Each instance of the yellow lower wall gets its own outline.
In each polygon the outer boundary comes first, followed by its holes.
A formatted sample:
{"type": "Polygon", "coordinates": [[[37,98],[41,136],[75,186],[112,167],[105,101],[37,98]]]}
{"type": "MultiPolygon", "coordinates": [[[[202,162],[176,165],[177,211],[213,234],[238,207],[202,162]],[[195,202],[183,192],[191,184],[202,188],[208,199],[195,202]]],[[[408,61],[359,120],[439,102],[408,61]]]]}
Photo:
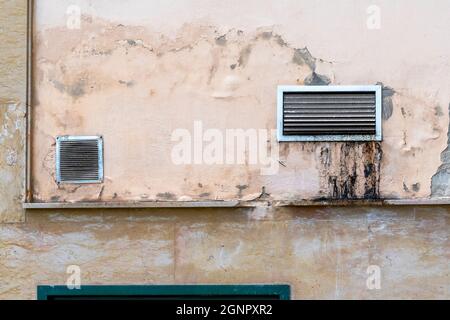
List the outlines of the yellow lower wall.
{"type": "Polygon", "coordinates": [[[449,298],[449,270],[450,246],[448,242],[450,207],[324,207],[323,208],[241,209],[101,210],[67,211],[28,211],[26,224],[0,224],[0,299],[35,299],[37,284],[65,284],[69,276],[66,272],[68,265],[78,265],[81,269],[82,284],[119,284],[286,283],[291,285],[294,299],[332,299],[449,298]],[[379,265],[381,272],[381,289],[368,290],[366,283],[368,276],[366,272],[369,265],[379,265]]]}

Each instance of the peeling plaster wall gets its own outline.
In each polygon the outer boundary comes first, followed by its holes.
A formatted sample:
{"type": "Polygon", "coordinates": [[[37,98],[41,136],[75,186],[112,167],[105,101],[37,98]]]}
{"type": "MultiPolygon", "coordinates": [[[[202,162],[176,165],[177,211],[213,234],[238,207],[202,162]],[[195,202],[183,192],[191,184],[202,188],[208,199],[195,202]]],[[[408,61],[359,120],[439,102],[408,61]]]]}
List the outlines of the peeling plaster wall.
{"type": "MultiPolygon", "coordinates": [[[[45,153],[44,162],[34,162],[35,186],[43,200],[82,199],[88,195],[111,197],[111,190],[54,190],[52,140],[53,134],[80,128],[91,134],[92,128],[133,127],[135,120],[151,124],[148,133],[169,132],[169,128],[207,117],[207,125],[229,127],[260,124],[264,128],[272,126],[274,106],[272,100],[273,78],[259,90],[265,76],[256,67],[264,62],[283,82],[311,84],[381,82],[385,85],[384,143],[356,144],[354,148],[345,143],[295,144],[281,146],[280,173],[261,182],[258,168],[184,169],[177,172],[174,166],[164,166],[160,155],[169,149],[156,138],[148,145],[129,129],[127,136],[141,142],[107,161],[121,163],[130,160],[140,166],[143,160],[160,164],[161,175],[151,185],[147,195],[142,193],[142,185],[127,183],[129,193],[119,194],[124,197],[176,199],[185,194],[202,198],[220,196],[250,198],[260,194],[262,184],[275,196],[362,197],[374,186],[380,189],[380,196],[420,197],[429,195],[432,175],[435,196],[446,195],[447,142],[448,68],[448,43],[439,40],[448,28],[448,21],[440,18],[448,10],[446,1],[434,1],[432,6],[416,1],[383,11],[387,29],[377,34],[363,31],[353,40],[363,22],[345,18],[366,10],[359,2],[303,2],[299,8],[286,0],[269,9],[259,1],[176,1],[172,7],[144,1],[101,1],[77,1],[87,12],[83,25],[95,36],[98,24],[105,26],[105,35],[92,39],[84,33],[61,33],[68,1],[36,0],[43,8],[51,6],[50,10],[36,12],[49,38],[37,45],[45,48],[46,41],[58,45],[41,59],[35,58],[37,93],[35,105],[37,115],[35,156],[45,153]],[[169,126],[163,113],[141,118],[143,105],[154,109],[169,96],[176,102],[186,100],[185,92],[196,92],[198,83],[202,83],[205,96],[189,98],[215,102],[206,114],[202,105],[178,115],[186,120],[169,126]],[[136,61],[151,54],[146,44],[156,44],[165,63],[147,66],[136,61]],[[225,81],[225,71],[236,70],[246,85],[236,87],[233,79],[225,81]],[[227,120],[215,122],[210,114],[223,108],[232,108],[227,120]],[[242,105],[232,105],[222,96],[245,93],[237,98],[242,105]],[[180,96],[175,95],[166,84],[182,83],[180,96]],[[369,50],[364,47],[374,42],[388,50],[369,50]],[[89,118],[94,106],[100,106],[101,117],[89,118]],[[398,24],[398,16],[418,16],[398,24]],[[205,57],[200,48],[211,50],[217,54],[205,57]],[[102,117],[111,104],[114,108],[108,119],[102,117]],[[203,67],[192,75],[191,62],[203,67]],[[217,186],[201,179],[208,175],[210,181],[220,181],[217,186]],[[186,48],[197,38],[199,48],[186,48]],[[264,112],[254,112],[254,105],[264,106],[264,112]],[[282,183],[293,187],[285,195],[282,183]],[[196,21],[181,28],[179,21],[196,21]],[[245,76],[256,77],[257,83],[245,80],[245,76]],[[154,104],[148,102],[154,86],[154,104]],[[247,117],[236,120],[237,111],[247,117]],[[179,177],[185,177],[187,182],[179,185],[179,177]],[[240,7],[240,15],[229,14],[240,7]],[[178,19],[166,19],[176,12],[178,19]],[[134,105],[136,110],[119,108],[134,105]],[[121,20],[122,27],[110,23],[121,20]],[[126,60],[127,67],[117,68],[126,60]],[[278,58],[287,64],[279,66],[278,58]],[[357,177],[347,181],[344,176],[357,177]],[[258,95],[245,95],[257,91],[258,95]]],[[[418,207],[350,207],[222,209],[112,210],[46,210],[25,212],[20,209],[24,162],[24,125],[26,69],[26,2],[17,0],[0,1],[0,127],[0,299],[35,299],[37,284],[64,284],[67,278],[66,267],[73,264],[81,266],[83,284],[264,283],[289,283],[295,299],[377,298],[449,298],[449,224],[450,210],[448,206],[418,207]],[[370,264],[381,267],[381,290],[368,290],[366,269],[370,264]]],[[[114,183],[133,172],[131,166],[114,175],[114,183]]],[[[161,104],[161,111],[170,109],[168,104],[161,104]]]]}
{"type": "MultiPolygon", "coordinates": [[[[68,29],[66,9],[73,2],[41,0],[36,9],[34,104],[33,195],[36,202],[80,201],[161,200],[206,200],[253,199],[265,193],[275,200],[288,199],[424,198],[431,196],[432,178],[441,167],[440,153],[446,148],[449,119],[446,110],[449,104],[450,44],[445,40],[450,24],[447,13],[450,9],[447,1],[434,1],[432,6],[419,1],[380,2],[381,26],[380,30],[369,30],[366,25],[368,1],[332,2],[266,1],[256,6],[254,1],[233,1],[225,6],[219,1],[174,1],[170,7],[157,2],[137,1],[77,2],[81,10],[80,29],[68,29]],[[276,86],[301,84],[370,84],[383,83],[383,143],[281,143],[279,169],[274,175],[261,175],[260,170],[265,165],[239,164],[193,164],[176,165],[171,157],[176,142],[170,140],[176,129],[186,129],[194,136],[195,121],[202,121],[202,130],[215,129],[225,136],[225,129],[276,129],[276,86]],[[91,186],[56,185],[55,180],[55,136],[66,135],[101,134],[105,140],[105,184],[91,186]],[[398,17],[407,17],[413,13],[417,18],[398,23],[398,17]]],[[[448,187],[446,176],[438,181],[448,187]]]]}

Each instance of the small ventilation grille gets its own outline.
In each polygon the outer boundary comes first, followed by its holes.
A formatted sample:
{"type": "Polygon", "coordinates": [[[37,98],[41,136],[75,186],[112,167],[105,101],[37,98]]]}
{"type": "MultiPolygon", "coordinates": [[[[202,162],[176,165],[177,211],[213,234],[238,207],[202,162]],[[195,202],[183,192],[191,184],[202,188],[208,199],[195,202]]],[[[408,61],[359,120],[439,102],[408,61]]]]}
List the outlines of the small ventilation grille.
{"type": "Polygon", "coordinates": [[[63,136],[57,138],[56,166],[57,180],[58,183],[100,183],[103,179],[103,143],[101,137],[93,136],[83,137],[85,136],[63,136]]]}
{"type": "Polygon", "coordinates": [[[279,111],[279,125],[281,129],[279,136],[280,140],[290,141],[361,140],[379,140],[381,136],[380,116],[381,112],[381,94],[378,94],[378,86],[362,87],[321,87],[288,87],[292,90],[282,90],[279,100],[281,107],[279,111]]]}

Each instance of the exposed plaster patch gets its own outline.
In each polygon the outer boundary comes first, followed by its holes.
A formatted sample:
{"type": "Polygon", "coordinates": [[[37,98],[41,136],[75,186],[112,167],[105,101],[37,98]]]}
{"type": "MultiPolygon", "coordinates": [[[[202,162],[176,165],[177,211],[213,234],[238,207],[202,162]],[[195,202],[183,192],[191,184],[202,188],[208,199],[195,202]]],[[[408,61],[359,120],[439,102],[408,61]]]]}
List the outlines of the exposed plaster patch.
{"type": "Polygon", "coordinates": [[[51,176],[52,180],[56,183],[55,161],[56,161],[56,144],[53,144],[49,149],[42,163],[42,167],[41,168],[51,176]]]}
{"type": "Polygon", "coordinates": [[[450,197],[450,103],[449,105],[449,119],[448,136],[448,140],[446,149],[441,153],[441,161],[442,163],[438,169],[438,170],[433,176],[431,180],[431,197],[450,197]]]}
{"type": "Polygon", "coordinates": [[[328,85],[332,82],[331,81],[327,76],[318,74],[315,72],[311,72],[313,73],[309,75],[305,78],[304,83],[306,85],[328,85]]]}
{"type": "Polygon", "coordinates": [[[5,222],[17,222],[23,219],[21,204],[23,197],[23,180],[22,175],[24,164],[24,153],[25,114],[23,104],[16,100],[10,99],[4,99],[0,96],[0,223],[5,222]]]}
{"type": "MultiPolygon", "coordinates": [[[[395,90],[387,86],[385,86],[381,83],[377,83],[377,84],[382,86],[382,96],[383,100],[382,107],[382,116],[383,120],[387,120],[392,116],[393,110],[393,103],[392,98],[396,92],[395,91],[395,90]]],[[[403,108],[402,111],[403,113],[403,108]]]]}
{"type": "Polygon", "coordinates": [[[9,166],[14,166],[17,162],[18,156],[16,151],[14,150],[9,150],[6,155],[6,164],[9,166]]]}
{"type": "Polygon", "coordinates": [[[316,58],[313,57],[306,46],[303,48],[299,48],[295,49],[294,54],[292,60],[293,63],[300,65],[304,65],[304,64],[308,65],[311,70],[314,71],[316,67],[316,58]]]}

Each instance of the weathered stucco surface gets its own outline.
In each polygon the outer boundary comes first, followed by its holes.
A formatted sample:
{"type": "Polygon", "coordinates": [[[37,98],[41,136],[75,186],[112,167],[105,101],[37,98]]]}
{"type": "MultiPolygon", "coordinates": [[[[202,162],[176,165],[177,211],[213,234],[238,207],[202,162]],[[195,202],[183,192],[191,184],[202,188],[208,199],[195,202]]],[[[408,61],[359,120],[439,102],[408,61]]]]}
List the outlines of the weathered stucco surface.
{"type": "MultiPolygon", "coordinates": [[[[378,295],[389,297],[405,294],[403,290],[395,290],[395,282],[407,280],[419,283],[428,277],[436,279],[423,291],[424,296],[430,295],[448,294],[449,284],[448,275],[440,271],[448,270],[444,261],[448,258],[446,228],[437,228],[434,222],[429,225],[428,217],[422,221],[423,214],[434,212],[426,209],[422,211],[399,210],[395,213],[386,210],[356,209],[326,209],[322,210],[290,210],[274,213],[274,221],[249,221],[244,225],[235,221],[223,222],[219,226],[199,223],[194,225],[181,227],[176,239],[181,257],[176,259],[184,265],[176,269],[188,273],[178,278],[188,282],[216,281],[220,278],[224,278],[228,281],[242,282],[242,275],[237,274],[238,269],[244,273],[247,282],[261,282],[270,281],[291,283],[295,298],[339,298],[374,297],[378,295]],[[359,281],[366,278],[364,265],[369,262],[380,265],[384,273],[387,291],[374,294],[361,287],[359,281]],[[405,223],[403,231],[430,227],[433,231],[428,239],[416,238],[410,242],[398,234],[394,235],[398,218],[405,223]],[[432,267],[430,274],[421,267],[441,260],[443,269],[432,267]],[[419,247],[426,244],[433,247],[433,254],[423,256],[419,247]],[[415,264],[414,271],[401,270],[405,263],[415,264]],[[237,257],[242,257],[241,263],[235,263],[237,257]],[[226,242],[222,241],[229,232],[230,236],[226,242]],[[210,263],[197,263],[204,259],[210,263]],[[259,248],[263,248],[259,254],[259,248]]],[[[433,219],[438,219],[443,225],[448,217],[445,210],[435,210],[433,219]]]]}
{"type": "MultiPolygon", "coordinates": [[[[347,198],[378,194],[382,197],[411,197],[448,196],[448,148],[447,143],[449,82],[447,29],[448,2],[398,1],[398,6],[382,1],[382,28],[377,31],[365,31],[365,2],[347,1],[282,2],[178,0],[168,7],[147,1],[91,1],[77,1],[85,14],[80,31],[64,29],[68,1],[37,0],[38,40],[35,60],[36,86],[33,177],[37,200],[53,201],[115,198],[124,199],[178,199],[184,195],[193,198],[250,198],[261,194],[263,185],[272,198],[324,197],[347,198]],[[273,85],[282,84],[352,84],[381,82],[385,85],[384,143],[331,143],[282,145],[280,172],[273,177],[260,177],[258,168],[243,166],[181,168],[170,164],[170,143],[164,138],[175,127],[191,128],[193,120],[203,120],[206,126],[218,128],[274,127],[273,85]],[[64,133],[79,134],[100,133],[116,145],[107,149],[107,179],[104,190],[92,187],[57,189],[54,183],[53,137],[64,133]],[[168,116],[177,117],[168,123],[168,116]]],[[[67,210],[26,211],[26,217],[20,207],[23,189],[26,62],[26,1],[0,0],[0,253],[0,299],[35,299],[37,284],[66,284],[68,265],[80,265],[83,284],[258,283],[287,283],[292,285],[293,298],[450,298],[449,259],[449,206],[417,207],[356,207],[276,208],[262,206],[251,209],[67,210]],[[367,290],[367,266],[378,265],[381,269],[381,290],[367,290]]]]}
{"type": "Polygon", "coordinates": [[[131,212],[126,210],[45,212],[34,212],[28,216],[26,224],[0,225],[0,298],[35,298],[37,284],[65,284],[68,276],[65,269],[70,265],[80,265],[83,284],[158,284],[189,283],[289,283],[292,287],[293,299],[375,298],[449,298],[450,282],[448,261],[450,257],[448,237],[450,210],[434,207],[383,209],[367,208],[279,209],[275,211],[258,209],[250,210],[140,210],[131,212]],[[381,290],[368,290],[366,286],[368,265],[378,265],[381,269],[381,290]]]}
{"type": "Polygon", "coordinates": [[[386,2],[381,5],[381,29],[372,31],[367,28],[367,3],[358,1],[329,2],[266,1],[258,5],[253,1],[233,2],[224,6],[220,1],[177,1],[168,9],[162,3],[134,1],[128,5],[121,1],[79,2],[81,16],[80,29],[68,28],[66,10],[71,1],[38,1],[36,12],[34,100],[33,195],[36,202],[123,200],[184,200],[251,199],[260,195],[263,190],[274,199],[353,198],[422,198],[431,196],[432,177],[441,165],[440,154],[447,146],[450,58],[450,44],[445,39],[450,26],[448,1],[436,1],[432,7],[418,1],[399,1],[395,4],[386,2]],[[194,135],[194,121],[202,121],[203,130],[216,129],[225,135],[225,129],[276,129],[276,86],[298,84],[384,84],[383,143],[280,143],[279,171],[271,175],[260,175],[261,164],[213,164],[197,163],[176,165],[171,157],[175,142],[170,139],[175,129],[186,129],[194,135]],[[103,185],[85,186],[56,185],[55,180],[55,136],[66,135],[102,135],[105,140],[105,181],[103,185]],[[398,17],[407,17],[411,6],[417,8],[416,18],[397,24],[398,17]],[[183,10],[188,2],[191,10],[183,10]]]}
{"type": "Polygon", "coordinates": [[[2,1],[0,3],[0,111],[0,222],[15,222],[23,220],[24,216],[20,206],[23,199],[24,178],[23,171],[25,161],[24,139],[25,127],[26,95],[26,44],[27,16],[26,1],[2,1]]]}

